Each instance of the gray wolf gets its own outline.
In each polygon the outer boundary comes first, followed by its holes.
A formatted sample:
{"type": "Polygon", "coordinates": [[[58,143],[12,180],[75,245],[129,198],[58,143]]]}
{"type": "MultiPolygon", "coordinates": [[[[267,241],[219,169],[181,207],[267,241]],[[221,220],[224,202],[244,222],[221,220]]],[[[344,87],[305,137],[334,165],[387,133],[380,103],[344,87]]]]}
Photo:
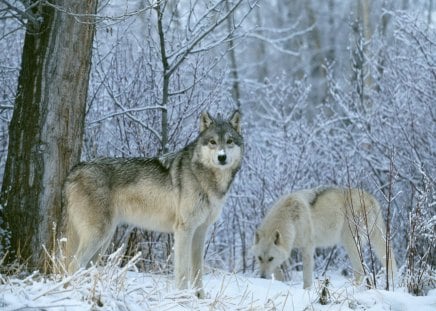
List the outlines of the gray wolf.
{"type": "Polygon", "coordinates": [[[202,280],[204,242],[209,227],[219,216],[230,186],[241,165],[243,153],[243,138],[241,134],[240,113],[237,109],[228,120],[219,115],[215,118],[205,111],[200,115],[200,133],[196,139],[179,151],[159,158],[106,158],[78,164],[70,173],[64,185],[64,193],[66,217],[66,248],[65,253],[68,272],[73,273],[78,269],[96,261],[103,252],[107,249],[117,225],[125,223],[149,230],[174,233],[175,282],[178,289],[183,289],[191,286],[196,289],[199,297],[204,295],[202,280]]]}
{"type": "MultiPolygon", "coordinates": [[[[372,195],[360,189],[320,187],[311,189],[301,190],[281,197],[268,212],[255,234],[255,241],[252,249],[260,268],[260,275],[264,278],[274,275],[281,279],[279,266],[290,256],[292,248],[300,248],[302,252],[304,289],[312,286],[313,260],[315,247],[327,247],[342,244],[349,256],[354,273],[356,283],[361,283],[364,272],[358,249],[369,241],[376,255],[385,267],[386,259],[385,226],[378,202],[372,195]]],[[[390,250],[389,271],[394,274],[397,268],[392,248],[390,250]]]]}

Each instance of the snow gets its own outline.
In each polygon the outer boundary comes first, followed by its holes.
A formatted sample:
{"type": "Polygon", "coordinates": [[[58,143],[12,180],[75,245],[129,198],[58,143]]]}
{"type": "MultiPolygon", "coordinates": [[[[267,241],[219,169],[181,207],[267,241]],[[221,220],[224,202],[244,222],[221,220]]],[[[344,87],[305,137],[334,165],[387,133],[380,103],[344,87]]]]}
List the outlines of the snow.
{"type": "Polygon", "coordinates": [[[284,282],[263,279],[230,273],[220,270],[208,269],[204,278],[206,299],[198,299],[192,290],[178,290],[174,288],[172,275],[138,272],[130,265],[120,269],[117,265],[107,265],[103,267],[93,267],[86,270],[81,270],[69,277],[44,277],[36,272],[26,278],[10,277],[0,275],[0,310],[8,310],[150,310],[334,310],[370,310],[427,311],[436,310],[436,290],[431,290],[427,296],[417,297],[408,294],[404,288],[396,288],[392,291],[377,289],[369,290],[361,286],[354,286],[349,279],[333,271],[328,273],[330,283],[328,304],[324,305],[319,304],[320,280],[315,280],[311,290],[303,290],[300,272],[293,272],[294,281],[284,282]]]}

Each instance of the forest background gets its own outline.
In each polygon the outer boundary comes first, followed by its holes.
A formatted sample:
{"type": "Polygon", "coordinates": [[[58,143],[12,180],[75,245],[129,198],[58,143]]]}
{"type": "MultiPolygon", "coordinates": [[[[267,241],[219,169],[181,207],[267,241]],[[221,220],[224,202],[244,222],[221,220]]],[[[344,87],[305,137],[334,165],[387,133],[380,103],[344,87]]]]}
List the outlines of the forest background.
{"type": "MultiPolygon", "coordinates": [[[[432,0],[398,1],[316,1],[233,1],[223,0],[201,1],[99,1],[95,14],[80,14],[68,9],[63,1],[16,1],[0,0],[0,178],[2,189],[0,217],[1,257],[9,265],[40,265],[43,247],[51,235],[41,233],[62,222],[58,212],[48,226],[36,228],[38,234],[24,235],[18,247],[14,239],[14,229],[23,227],[27,218],[35,222],[33,211],[42,219],[48,214],[39,201],[35,208],[24,205],[18,217],[7,216],[15,211],[7,201],[10,192],[8,169],[8,147],[11,155],[11,125],[20,90],[19,75],[29,69],[22,64],[26,51],[25,36],[30,22],[39,23],[37,12],[43,6],[58,14],[71,16],[78,24],[95,26],[89,77],[83,75],[87,88],[83,139],[80,133],[80,161],[105,156],[156,156],[179,149],[194,138],[198,131],[198,115],[205,110],[226,115],[236,108],[242,111],[245,143],[244,163],[232,187],[221,218],[211,229],[205,253],[207,265],[241,273],[252,274],[256,266],[250,250],[255,229],[271,205],[281,194],[303,188],[325,185],[361,187],[374,194],[380,201],[390,230],[388,240],[392,242],[401,271],[401,281],[413,294],[422,294],[435,287],[436,165],[436,30],[435,8],[432,0]]],[[[113,250],[126,243],[126,257],[141,250],[145,257],[139,264],[146,270],[171,272],[172,235],[148,232],[128,227],[120,227],[114,239],[113,250]]],[[[343,268],[348,266],[341,249],[317,250],[317,271],[322,271],[326,264],[343,268]]],[[[299,254],[295,252],[290,263],[283,269],[301,269],[299,254]]],[[[74,90],[65,89],[62,97],[51,96],[53,102],[61,104],[65,97],[75,97],[74,90]]],[[[39,189],[60,192],[61,183],[43,184],[43,177],[39,189]]],[[[371,283],[376,283],[378,266],[366,266],[371,283]]],[[[76,55],[73,50],[64,59],[74,59],[76,55]]],[[[57,51],[48,49],[47,58],[57,51]]]]}

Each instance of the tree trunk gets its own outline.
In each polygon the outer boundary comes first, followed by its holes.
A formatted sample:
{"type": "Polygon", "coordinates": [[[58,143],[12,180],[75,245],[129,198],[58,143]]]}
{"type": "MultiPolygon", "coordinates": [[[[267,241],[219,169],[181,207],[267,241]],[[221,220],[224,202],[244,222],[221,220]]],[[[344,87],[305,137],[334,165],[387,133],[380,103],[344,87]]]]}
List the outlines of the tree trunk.
{"type": "MultiPolygon", "coordinates": [[[[241,105],[240,98],[240,89],[239,84],[238,69],[237,65],[234,38],[233,31],[234,33],[234,25],[233,14],[231,14],[228,19],[227,24],[229,35],[230,36],[228,42],[229,49],[230,65],[230,72],[232,80],[232,97],[236,104],[239,110],[241,105]]],[[[226,0],[226,9],[230,12],[230,5],[228,0],[226,0]]]]}
{"type": "Polygon", "coordinates": [[[163,13],[164,7],[163,9],[158,1],[155,7],[157,14],[158,19],[157,20],[158,31],[159,37],[161,57],[163,73],[163,81],[161,111],[162,111],[161,124],[161,138],[162,154],[168,153],[168,133],[169,129],[168,120],[168,112],[169,90],[169,86],[171,74],[169,71],[170,67],[168,61],[166,53],[165,40],[165,35],[163,25],[163,13]]]}
{"type": "Polygon", "coordinates": [[[370,5],[371,5],[370,1],[366,0],[360,0],[358,6],[358,15],[362,22],[362,29],[365,41],[365,42],[369,42],[371,38],[371,34],[370,15],[370,5]]]}
{"type": "Polygon", "coordinates": [[[61,192],[63,181],[71,167],[79,161],[81,149],[89,75],[91,63],[92,44],[95,27],[94,22],[97,0],[60,0],[38,5],[33,12],[39,24],[28,22],[25,37],[14,111],[9,129],[9,147],[0,199],[0,204],[3,208],[2,228],[8,233],[1,236],[3,247],[10,252],[6,262],[12,262],[16,260],[25,261],[31,269],[44,267],[44,259],[43,244],[49,249],[53,248],[54,235],[53,224],[60,224],[62,212],[61,201],[61,192]]]}

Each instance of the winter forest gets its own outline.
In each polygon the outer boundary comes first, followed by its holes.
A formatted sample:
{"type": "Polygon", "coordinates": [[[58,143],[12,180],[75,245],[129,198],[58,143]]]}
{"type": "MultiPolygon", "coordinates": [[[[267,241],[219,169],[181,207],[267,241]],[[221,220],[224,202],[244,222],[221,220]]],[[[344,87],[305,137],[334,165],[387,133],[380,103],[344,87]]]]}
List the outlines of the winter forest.
{"type": "MultiPolygon", "coordinates": [[[[229,116],[234,109],[241,110],[244,147],[243,165],[232,185],[220,218],[210,229],[206,242],[204,259],[208,267],[247,276],[256,276],[256,262],[251,250],[255,231],[267,211],[281,195],[301,189],[326,185],[363,188],[379,200],[388,229],[386,241],[392,244],[399,268],[398,284],[413,295],[424,296],[436,286],[436,3],[432,0],[371,1],[311,0],[306,1],[224,0],[191,1],[179,0],[94,0],[78,5],[82,1],[0,0],[0,275],[19,275],[28,270],[52,271],[60,243],[57,238],[62,226],[61,190],[66,174],[76,163],[102,157],[154,157],[179,150],[197,136],[201,111],[229,116]],[[44,26],[49,20],[51,26],[44,36],[44,26]]],[[[172,250],[174,241],[171,235],[124,226],[117,229],[110,248],[113,253],[123,245],[120,265],[126,265],[139,251],[142,255],[134,264],[136,270],[172,275],[172,250]]],[[[342,247],[316,249],[314,275],[321,275],[325,269],[351,275],[350,264],[342,247]]],[[[389,289],[378,262],[367,248],[361,254],[369,288],[389,289]]],[[[289,280],[294,271],[301,271],[301,253],[293,251],[289,261],[281,267],[289,280]]]]}

